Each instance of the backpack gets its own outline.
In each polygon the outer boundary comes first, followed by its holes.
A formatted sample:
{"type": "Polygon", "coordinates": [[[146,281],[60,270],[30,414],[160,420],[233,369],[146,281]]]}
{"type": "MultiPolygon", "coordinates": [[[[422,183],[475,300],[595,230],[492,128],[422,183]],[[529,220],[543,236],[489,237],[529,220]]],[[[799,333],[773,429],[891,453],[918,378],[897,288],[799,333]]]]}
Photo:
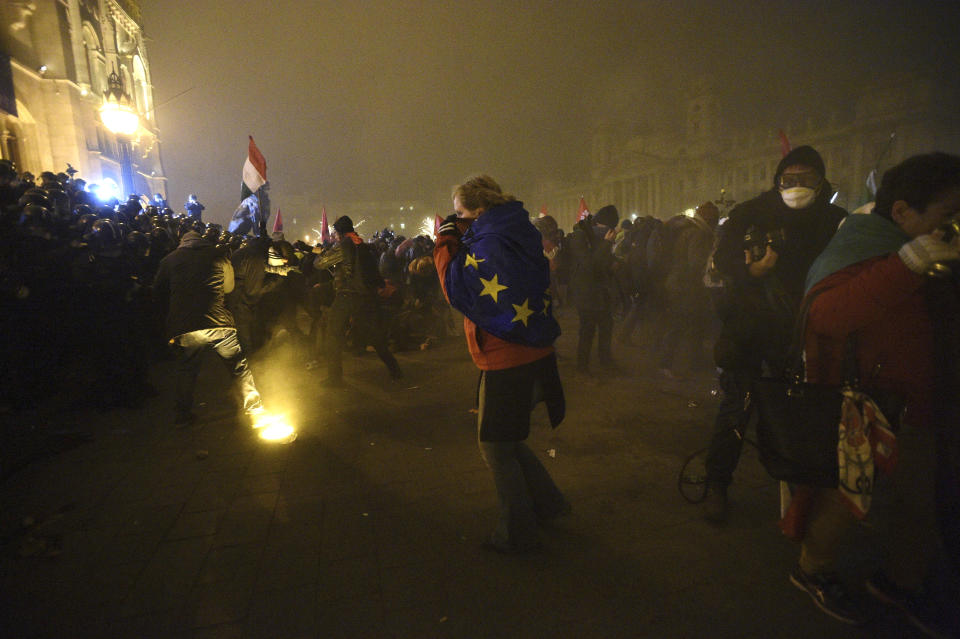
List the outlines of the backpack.
{"type": "Polygon", "coordinates": [[[364,242],[356,245],[357,251],[357,264],[359,273],[364,286],[373,291],[377,291],[385,286],[385,282],[379,270],[377,259],[371,246],[364,242]]]}
{"type": "Polygon", "coordinates": [[[693,223],[683,214],[679,214],[670,218],[651,233],[647,243],[646,255],[648,272],[656,281],[662,279],[669,271],[674,259],[674,248],[677,239],[683,230],[693,223]]]}

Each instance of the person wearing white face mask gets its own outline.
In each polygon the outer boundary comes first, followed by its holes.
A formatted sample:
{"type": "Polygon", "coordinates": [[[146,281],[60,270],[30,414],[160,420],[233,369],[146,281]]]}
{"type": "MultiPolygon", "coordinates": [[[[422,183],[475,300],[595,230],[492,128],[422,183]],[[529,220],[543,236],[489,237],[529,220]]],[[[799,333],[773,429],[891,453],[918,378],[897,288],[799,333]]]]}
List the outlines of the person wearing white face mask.
{"type": "Polygon", "coordinates": [[[829,203],[832,191],[821,155],[810,146],[801,146],[788,153],[780,162],[775,173],[772,188],[732,209],[729,218],[719,229],[714,265],[730,283],[724,301],[718,305],[723,325],[715,347],[715,361],[721,372],[719,382],[723,393],[706,462],[708,488],[703,516],[715,524],[724,521],[727,513],[727,489],[739,459],[746,420],[745,400],[752,381],[763,373],[777,375],[782,373],[795,316],[804,292],[804,282],[810,266],[832,237],[847,211],[829,203]]]}

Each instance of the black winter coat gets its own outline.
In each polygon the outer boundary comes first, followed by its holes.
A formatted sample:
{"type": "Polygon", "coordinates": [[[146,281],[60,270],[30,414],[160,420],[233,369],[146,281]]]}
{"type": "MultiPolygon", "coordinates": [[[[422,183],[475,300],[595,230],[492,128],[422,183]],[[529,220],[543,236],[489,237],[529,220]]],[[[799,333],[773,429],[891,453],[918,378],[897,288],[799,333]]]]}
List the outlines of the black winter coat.
{"type": "Polygon", "coordinates": [[[236,289],[231,296],[243,303],[250,306],[255,306],[265,294],[281,286],[284,281],[281,277],[267,273],[267,252],[270,242],[263,239],[254,239],[246,246],[236,251],[231,258],[231,262],[234,269],[236,289]]]}
{"type": "Polygon", "coordinates": [[[154,282],[154,293],[158,302],[168,303],[166,327],[168,336],[173,337],[197,330],[215,328],[234,328],[235,324],[233,316],[225,305],[225,295],[234,289],[234,270],[225,253],[210,243],[201,239],[196,233],[188,233],[177,248],[161,260],[154,282]]]}
{"type": "Polygon", "coordinates": [[[803,296],[806,275],[813,262],[826,246],[846,213],[845,209],[829,204],[830,189],[823,189],[814,203],[806,209],[794,210],[784,204],[778,189],[774,188],[733,208],[728,219],[718,230],[719,237],[714,257],[714,265],[730,283],[724,310],[724,324],[715,348],[716,364],[723,369],[744,368],[759,370],[761,361],[766,361],[772,373],[780,373],[784,365],[794,321],[803,296]],[[762,278],[750,276],[744,253],[744,236],[752,225],[762,234],[783,228],[785,236],[775,267],[762,278]]]}
{"type": "Polygon", "coordinates": [[[561,266],[568,274],[569,287],[568,300],[579,310],[594,310],[599,311],[610,310],[615,297],[613,293],[615,285],[613,277],[613,268],[615,260],[612,243],[597,235],[596,226],[584,221],[576,225],[574,232],[565,239],[561,260],[565,263],[561,266]]]}

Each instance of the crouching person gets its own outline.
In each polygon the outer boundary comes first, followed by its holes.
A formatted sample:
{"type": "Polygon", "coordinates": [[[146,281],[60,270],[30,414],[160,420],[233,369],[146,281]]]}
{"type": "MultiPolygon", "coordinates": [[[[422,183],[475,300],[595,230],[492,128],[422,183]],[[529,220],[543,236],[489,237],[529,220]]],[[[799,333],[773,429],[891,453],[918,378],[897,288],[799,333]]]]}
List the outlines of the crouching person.
{"type": "Polygon", "coordinates": [[[481,455],[493,474],[501,509],[499,524],[484,547],[502,553],[525,553],[540,547],[538,524],[569,512],[569,504],[533,452],[523,442],[529,435],[530,414],[535,404],[545,400],[552,426],[557,426],[563,418],[565,407],[553,344],[560,331],[551,309],[549,268],[541,246],[541,239],[520,202],[505,194],[491,177],[483,175],[475,177],[455,189],[453,199],[456,214],[449,216],[439,230],[434,256],[440,281],[449,303],[464,314],[464,326],[469,351],[481,374],[479,386],[478,436],[481,455]]]}

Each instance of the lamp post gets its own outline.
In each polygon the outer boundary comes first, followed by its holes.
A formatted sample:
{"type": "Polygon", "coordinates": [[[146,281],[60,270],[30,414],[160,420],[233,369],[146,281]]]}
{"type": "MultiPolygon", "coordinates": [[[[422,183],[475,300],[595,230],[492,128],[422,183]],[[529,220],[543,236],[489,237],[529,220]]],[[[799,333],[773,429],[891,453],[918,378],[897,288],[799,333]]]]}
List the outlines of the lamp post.
{"type": "Polygon", "coordinates": [[[104,94],[104,102],[100,109],[100,116],[104,126],[116,136],[119,148],[121,165],[121,179],[125,198],[134,192],[133,168],[130,153],[130,137],[139,129],[139,117],[131,103],[131,97],[125,90],[122,78],[118,75],[114,69],[109,76],[107,81],[108,87],[104,94]]]}

